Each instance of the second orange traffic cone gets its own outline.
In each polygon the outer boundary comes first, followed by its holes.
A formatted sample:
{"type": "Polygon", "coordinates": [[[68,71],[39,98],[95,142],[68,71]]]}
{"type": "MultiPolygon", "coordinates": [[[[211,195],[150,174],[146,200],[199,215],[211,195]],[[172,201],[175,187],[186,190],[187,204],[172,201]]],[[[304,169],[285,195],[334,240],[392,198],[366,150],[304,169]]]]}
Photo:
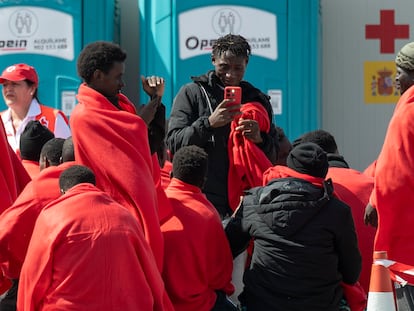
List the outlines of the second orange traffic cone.
{"type": "Polygon", "coordinates": [[[375,251],[373,257],[374,261],[372,265],[367,307],[367,311],[396,311],[394,296],[393,285],[391,279],[389,270],[384,266],[375,262],[376,260],[383,259],[387,259],[387,251],[375,251]]]}

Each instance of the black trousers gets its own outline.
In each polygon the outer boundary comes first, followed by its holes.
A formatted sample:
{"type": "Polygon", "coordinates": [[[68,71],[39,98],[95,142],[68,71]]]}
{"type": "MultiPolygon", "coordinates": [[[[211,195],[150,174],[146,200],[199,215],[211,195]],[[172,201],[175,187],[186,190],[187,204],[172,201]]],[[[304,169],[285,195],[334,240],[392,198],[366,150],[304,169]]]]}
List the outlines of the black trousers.
{"type": "Polygon", "coordinates": [[[217,295],[217,299],[215,304],[211,311],[237,311],[239,310],[236,305],[229,300],[224,292],[220,291],[216,291],[217,295]]]}
{"type": "Polygon", "coordinates": [[[395,286],[395,290],[397,305],[397,310],[400,311],[414,311],[414,287],[412,286],[407,285],[403,287],[399,286],[401,285],[396,284],[395,286]]]}
{"type": "Polygon", "coordinates": [[[11,288],[8,291],[5,296],[0,302],[0,311],[16,311],[17,294],[18,284],[18,279],[13,279],[11,288]]]}

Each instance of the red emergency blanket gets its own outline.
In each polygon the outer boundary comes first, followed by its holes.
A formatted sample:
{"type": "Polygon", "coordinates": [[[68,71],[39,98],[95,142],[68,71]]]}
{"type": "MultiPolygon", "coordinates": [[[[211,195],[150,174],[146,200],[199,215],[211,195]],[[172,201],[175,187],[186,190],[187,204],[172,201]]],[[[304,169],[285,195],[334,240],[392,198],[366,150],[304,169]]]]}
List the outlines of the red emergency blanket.
{"type": "Polygon", "coordinates": [[[387,251],[389,259],[405,264],[414,266],[414,215],[413,211],[414,185],[413,171],[414,167],[414,129],[413,125],[414,115],[414,86],[412,86],[400,97],[388,127],[383,146],[376,163],[375,172],[375,184],[370,200],[371,204],[377,209],[378,217],[378,225],[374,248],[379,251],[387,251]]]}
{"type": "Polygon", "coordinates": [[[81,310],[96,311],[115,310],[134,311],[173,310],[164,288],[162,280],[151,251],[143,235],[142,230],[135,217],[106,194],[90,184],[78,184],[44,208],[37,219],[20,278],[18,296],[18,310],[32,311],[37,310],[81,310]]]}
{"type": "Polygon", "coordinates": [[[269,132],[270,128],[270,121],[266,109],[259,102],[251,102],[242,105],[241,110],[242,114],[236,118],[231,123],[231,130],[228,143],[229,164],[228,183],[228,187],[229,205],[234,212],[240,202],[240,198],[243,194],[243,191],[261,185],[264,171],[273,165],[270,161],[259,147],[253,142],[243,136],[241,132],[236,130],[240,118],[255,120],[257,121],[261,132],[269,132]]]}
{"type": "Polygon", "coordinates": [[[163,242],[159,224],[157,201],[157,195],[153,178],[153,165],[150,152],[147,127],[144,121],[134,113],[134,105],[123,95],[119,93],[119,103],[123,110],[119,110],[104,96],[83,83],[79,88],[77,97],[79,102],[72,113],[70,120],[76,161],[90,168],[95,173],[98,188],[102,189],[119,203],[129,209],[137,219],[143,228],[144,234],[156,258],[158,267],[162,269],[163,255],[163,242]]]}

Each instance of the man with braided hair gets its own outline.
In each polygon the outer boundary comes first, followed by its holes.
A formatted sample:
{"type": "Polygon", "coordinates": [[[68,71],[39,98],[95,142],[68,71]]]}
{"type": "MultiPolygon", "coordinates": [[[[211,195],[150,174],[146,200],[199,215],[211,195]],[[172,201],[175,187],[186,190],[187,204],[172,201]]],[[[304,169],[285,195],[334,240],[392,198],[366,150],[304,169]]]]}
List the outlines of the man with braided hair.
{"type": "MultiPolygon", "coordinates": [[[[414,167],[414,129],[412,125],[414,117],[414,41],[405,45],[398,53],[396,57],[396,86],[402,95],[396,106],[388,127],[383,146],[376,163],[374,178],[375,178],[374,188],[365,212],[365,222],[375,226],[378,225],[374,246],[374,250],[387,251],[388,259],[414,266],[414,232],[413,228],[414,224],[413,204],[414,196],[414,181],[412,174],[414,167]]],[[[414,310],[414,287],[408,285],[396,289],[398,310],[414,310]]],[[[408,282],[414,285],[412,277],[408,282]]]]}
{"type": "MultiPolygon", "coordinates": [[[[239,113],[240,105],[228,107],[229,100],[224,99],[224,87],[229,86],[238,86],[242,88],[242,104],[249,102],[258,102],[263,105],[269,116],[269,120],[273,120],[273,113],[268,96],[243,79],[251,52],[251,47],[244,37],[232,34],[228,34],[218,39],[213,46],[211,57],[212,64],[215,68],[203,75],[191,78],[193,82],[183,86],[175,97],[169,121],[169,129],[167,135],[167,143],[172,155],[183,146],[196,145],[204,149],[208,155],[209,169],[206,183],[203,191],[218,211],[222,218],[232,214],[228,200],[228,172],[229,168],[228,143],[231,122],[239,113]]],[[[240,118],[237,129],[247,138],[259,146],[274,164],[276,160],[277,140],[272,138],[277,134],[273,123],[268,133],[260,132],[258,121],[240,118]]]]}

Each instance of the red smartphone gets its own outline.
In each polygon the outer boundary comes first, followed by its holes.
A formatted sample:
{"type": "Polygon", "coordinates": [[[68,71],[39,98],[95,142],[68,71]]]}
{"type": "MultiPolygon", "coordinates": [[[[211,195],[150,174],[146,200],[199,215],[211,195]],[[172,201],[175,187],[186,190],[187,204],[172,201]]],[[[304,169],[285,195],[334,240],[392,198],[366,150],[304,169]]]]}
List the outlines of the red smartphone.
{"type": "Polygon", "coordinates": [[[232,101],[227,104],[229,105],[239,105],[241,104],[241,100],[242,92],[241,87],[235,86],[226,86],[224,90],[224,99],[232,99],[232,101]]]}

